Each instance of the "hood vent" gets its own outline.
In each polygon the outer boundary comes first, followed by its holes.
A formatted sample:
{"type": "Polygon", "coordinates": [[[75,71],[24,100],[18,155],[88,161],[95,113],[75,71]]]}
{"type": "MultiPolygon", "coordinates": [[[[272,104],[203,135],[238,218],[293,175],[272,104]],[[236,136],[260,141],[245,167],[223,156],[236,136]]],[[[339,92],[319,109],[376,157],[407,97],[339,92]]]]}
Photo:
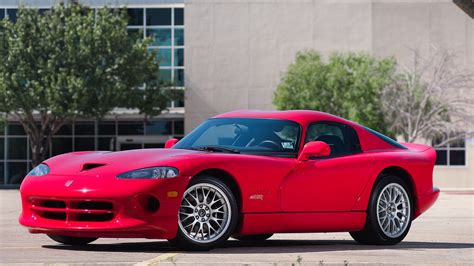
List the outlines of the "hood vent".
{"type": "Polygon", "coordinates": [[[103,166],[106,164],[91,163],[87,163],[83,165],[81,171],[86,171],[99,167],[103,166]]]}

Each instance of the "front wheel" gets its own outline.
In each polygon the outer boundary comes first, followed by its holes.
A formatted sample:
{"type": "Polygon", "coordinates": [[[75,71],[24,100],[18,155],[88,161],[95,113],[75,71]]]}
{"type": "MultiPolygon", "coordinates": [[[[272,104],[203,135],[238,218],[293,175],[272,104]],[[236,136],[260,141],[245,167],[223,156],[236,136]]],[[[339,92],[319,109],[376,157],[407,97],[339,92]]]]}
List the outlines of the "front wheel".
{"type": "Polygon", "coordinates": [[[237,202],[232,192],[228,186],[220,180],[213,177],[200,177],[192,180],[188,189],[184,192],[178,215],[178,231],[176,237],[169,241],[185,250],[208,250],[218,245],[227,240],[234,231],[236,227],[238,218],[238,209],[237,202]]]}
{"type": "Polygon", "coordinates": [[[48,234],[48,236],[56,242],[68,245],[85,245],[90,243],[98,239],[98,238],[78,237],[65,236],[55,235],[48,234]]]}
{"type": "Polygon", "coordinates": [[[351,236],[358,242],[363,244],[390,245],[396,244],[403,240],[407,234],[411,226],[413,202],[406,183],[400,178],[396,176],[387,175],[381,177],[382,179],[376,185],[372,193],[367,212],[367,217],[366,224],[363,230],[358,232],[350,232],[351,236]]]}

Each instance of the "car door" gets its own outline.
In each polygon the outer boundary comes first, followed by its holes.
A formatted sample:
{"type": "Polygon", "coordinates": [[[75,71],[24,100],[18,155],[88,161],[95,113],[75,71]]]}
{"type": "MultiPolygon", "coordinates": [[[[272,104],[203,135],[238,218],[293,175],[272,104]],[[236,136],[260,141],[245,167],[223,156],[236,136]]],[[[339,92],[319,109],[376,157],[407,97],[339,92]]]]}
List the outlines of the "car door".
{"type": "Polygon", "coordinates": [[[284,179],[281,185],[281,207],[283,212],[308,212],[331,211],[350,211],[358,199],[359,195],[365,186],[373,168],[373,162],[371,156],[362,152],[356,131],[349,125],[341,123],[320,121],[309,125],[306,132],[305,143],[312,141],[322,141],[327,143],[331,148],[331,153],[328,157],[320,158],[311,158],[307,161],[302,161],[295,169],[295,170],[284,179]]]}

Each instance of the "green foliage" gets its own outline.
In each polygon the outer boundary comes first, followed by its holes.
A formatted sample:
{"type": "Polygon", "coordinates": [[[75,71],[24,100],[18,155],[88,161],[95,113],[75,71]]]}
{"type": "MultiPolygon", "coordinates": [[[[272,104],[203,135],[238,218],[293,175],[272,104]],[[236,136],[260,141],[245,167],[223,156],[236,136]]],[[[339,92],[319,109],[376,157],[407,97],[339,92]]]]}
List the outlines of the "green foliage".
{"type": "Polygon", "coordinates": [[[391,78],[395,71],[396,61],[391,58],[379,60],[369,55],[362,53],[333,53],[326,62],[322,59],[321,55],[313,50],[297,53],[295,62],[290,65],[275,93],[273,102],[277,108],[281,110],[304,109],[321,111],[337,115],[364,125],[383,133],[388,133],[380,106],[380,93],[383,87],[390,83],[391,78]]]}
{"type": "Polygon", "coordinates": [[[136,108],[150,116],[156,115],[166,108],[166,104],[172,97],[169,89],[165,88],[158,80],[158,71],[159,65],[155,54],[147,51],[150,40],[135,39],[128,35],[127,28],[128,17],[124,9],[100,8],[95,15],[94,10],[75,4],[66,6],[60,5],[43,14],[34,9],[20,8],[16,24],[6,20],[0,21],[0,111],[14,116],[21,122],[33,143],[32,148],[33,155],[35,164],[45,156],[50,138],[66,120],[73,120],[77,117],[102,117],[116,107],[136,108]],[[37,127],[35,120],[41,120],[41,128],[37,127]]]}

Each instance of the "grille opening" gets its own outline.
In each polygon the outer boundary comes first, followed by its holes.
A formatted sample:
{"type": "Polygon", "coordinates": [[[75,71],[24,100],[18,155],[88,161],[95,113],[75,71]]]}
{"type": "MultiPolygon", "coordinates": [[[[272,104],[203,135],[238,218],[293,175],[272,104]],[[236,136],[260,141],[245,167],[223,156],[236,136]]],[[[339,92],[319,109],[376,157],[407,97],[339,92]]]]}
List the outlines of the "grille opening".
{"type": "Polygon", "coordinates": [[[85,171],[93,169],[99,167],[106,165],[104,164],[91,163],[87,163],[85,164],[84,164],[81,171],[85,171]]]}
{"type": "Polygon", "coordinates": [[[114,215],[112,213],[98,214],[85,213],[81,213],[77,215],[77,220],[80,221],[108,221],[112,220],[114,215]]]}
{"type": "Polygon", "coordinates": [[[43,207],[54,208],[65,208],[66,206],[65,202],[64,201],[54,200],[46,200],[43,202],[39,204],[43,206],[43,207]]]}
{"type": "Polygon", "coordinates": [[[113,204],[108,202],[104,202],[86,201],[80,201],[82,202],[77,202],[73,204],[73,208],[78,209],[101,210],[113,210],[113,204]]]}
{"type": "Polygon", "coordinates": [[[55,220],[66,220],[66,213],[62,212],[50,212],[46,211],[41,215],[45,218],[55,220]]]}

